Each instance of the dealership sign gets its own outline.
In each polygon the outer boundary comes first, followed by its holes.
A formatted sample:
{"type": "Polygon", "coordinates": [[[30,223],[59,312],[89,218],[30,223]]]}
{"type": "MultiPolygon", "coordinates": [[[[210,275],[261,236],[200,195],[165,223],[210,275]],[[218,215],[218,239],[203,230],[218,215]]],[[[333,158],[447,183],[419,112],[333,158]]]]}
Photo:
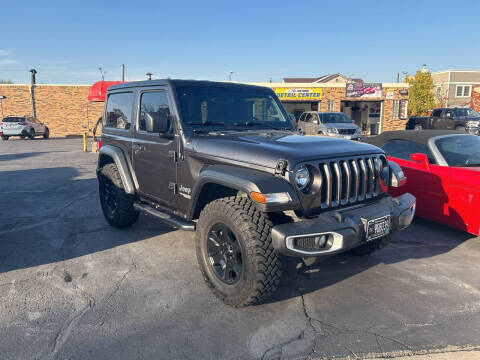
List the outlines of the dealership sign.
{"type": "Polygon", "coordinates": [[[346,97],[350,97],[363,98],[369,97],[380,98],[382,95],[382,83],[347,83],[346,88],[346,97]]]}
{"type": "Polygon", "coordinates": [[[274,88],[275,93],[280,100],[320,100],[322,97],[322,88],[274,88]]]}

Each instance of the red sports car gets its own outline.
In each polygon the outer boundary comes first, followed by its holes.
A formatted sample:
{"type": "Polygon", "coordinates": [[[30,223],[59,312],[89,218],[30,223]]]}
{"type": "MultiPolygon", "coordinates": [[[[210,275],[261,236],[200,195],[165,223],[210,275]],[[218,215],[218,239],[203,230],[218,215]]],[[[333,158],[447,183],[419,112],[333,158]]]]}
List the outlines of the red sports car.
{"type": "Polygon", "coordinates": [[[451,131],[425,130],[423,131],[393,131],[383,133],[366,141],[382,148],[386,153],[389,159],[400,165],[408,179],[405,186],[389,190],[394,197],[406,192],[413,194],[417,200],[416,215],[460,229],[476,235],[480,235],[480,137],[451,131]]]}

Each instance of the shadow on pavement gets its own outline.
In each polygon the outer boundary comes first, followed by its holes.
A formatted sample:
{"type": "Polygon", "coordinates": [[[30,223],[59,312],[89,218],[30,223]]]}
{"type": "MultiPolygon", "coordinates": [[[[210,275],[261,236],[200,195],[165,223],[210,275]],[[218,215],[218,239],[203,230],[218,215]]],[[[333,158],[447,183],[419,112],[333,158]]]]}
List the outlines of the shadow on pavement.
{"type": "Polygon", "coordinates": [[[52,168],[33,169],[0,172],[0,273],[57,262],[90,254],[160,235],[175,230],[167,225],[141,215],[138,222],[128,229],[114,229],[104,219],[98,198],[98,184],[96,178],[92,178],[91,170],[83,173],[73,166],[52,168]]]}

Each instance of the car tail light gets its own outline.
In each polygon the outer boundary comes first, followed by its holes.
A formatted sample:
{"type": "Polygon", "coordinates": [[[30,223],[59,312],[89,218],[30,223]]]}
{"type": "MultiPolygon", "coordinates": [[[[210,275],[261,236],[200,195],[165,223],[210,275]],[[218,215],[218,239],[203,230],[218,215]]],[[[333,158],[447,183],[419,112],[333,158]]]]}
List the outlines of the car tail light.
{"type": "Polygon", "coordinates": [[[99,150],[102,146],[102,142],[100,139],[98,142],[98,148],[99,150]]]}

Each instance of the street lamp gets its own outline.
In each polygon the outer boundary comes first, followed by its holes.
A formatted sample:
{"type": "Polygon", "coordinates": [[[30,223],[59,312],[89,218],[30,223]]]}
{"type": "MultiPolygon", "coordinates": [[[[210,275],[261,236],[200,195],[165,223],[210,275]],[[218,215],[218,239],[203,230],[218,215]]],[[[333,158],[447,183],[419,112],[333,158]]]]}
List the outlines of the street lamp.
{"type": "Polygon", "coordinates": [[[154,75],[150,72],[148,72],[146,73],[147,79],[148,80],[152,80],[152,75],[154,75]]]}
{"type": "Polygon", "coordinates": [[[229,74],[229,81],[231,81],[231,76],[232,78],[233,71],[230,71],[229,74]]]}

